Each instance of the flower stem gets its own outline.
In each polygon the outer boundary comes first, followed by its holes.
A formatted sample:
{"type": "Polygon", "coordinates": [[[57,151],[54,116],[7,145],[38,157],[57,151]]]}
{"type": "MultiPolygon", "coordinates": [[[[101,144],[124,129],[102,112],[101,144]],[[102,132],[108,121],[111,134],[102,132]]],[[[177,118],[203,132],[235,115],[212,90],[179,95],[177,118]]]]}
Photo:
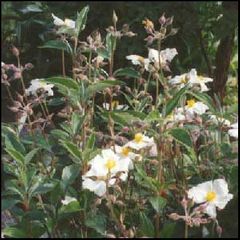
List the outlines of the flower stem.
{"type": "Polygon", "coordinates": [[[64,78],[66,76],[65,65],[65,59],[64,50],[62,50],[62,71],[64,78]]]}

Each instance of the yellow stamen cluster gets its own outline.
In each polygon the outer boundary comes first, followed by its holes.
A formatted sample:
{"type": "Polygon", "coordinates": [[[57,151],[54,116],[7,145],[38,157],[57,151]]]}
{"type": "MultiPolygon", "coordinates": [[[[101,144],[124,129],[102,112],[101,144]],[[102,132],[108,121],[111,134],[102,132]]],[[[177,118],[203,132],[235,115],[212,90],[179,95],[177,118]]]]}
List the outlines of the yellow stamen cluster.
{"type": "Polygon", "coordinates": [[[134,140],[137,144],[138,143],[142,142],[143,139],[143,135],[141,133],[137,133],[136,135],[135,133],[134,140]]]}
{"type": "Polygon", "coordinates": [[[113,109],[117,108],[118,104],[119,106],[119,101],[115,100],[113,101],[112,102],[112,107],[113,109]]]}
{"type": "Polygon", "coordinates": [[[128,155],[130,151],[131,150],[127,147],[123,147],[121,152],[124,156],[128,156],[128,155]]]}
{"type": "Polygon", "coordinates": [[[144,24],[144,25],[146,29],[154,29],[154,25],[152,21],[146,18],[146,19],[141,22],[144,24]]]}
{"type": "Polygon", "coordinates": [[[141,63],[144,64],[144,57],[140,56],[139,55],[137,60],[141,63]]]}
{"type": "Polygon", "coordinates": [[[189,100],[187,102],[187,106],[190,108],[192,108],[196,103],[194,99],[189,100]]]}
{"type": "Polygon", "coordinates": [[[203,76],[198,76],[198,78],[201,82],[204,78],[203,76]]]}
{"type": "Polygon", "coordinates": [[[187,79],[186,76],[183,76],[181,79],[181,83],[187,84],[185,83],[187,83],[187,79]]]}
{"type": "Polygon", "coordinates": [[[215,200],[216,198],[216,193],[212,191],[209,191],[206,196],[206,198],[205,196],[206,201],[211,202],[215,200]]]}
{"type": "Polygon", "coordinates": [[[106,164],[105,165],[108,170],[109,171],[116,166],[116,161],[112,159],[108,159],[106,164]]]}

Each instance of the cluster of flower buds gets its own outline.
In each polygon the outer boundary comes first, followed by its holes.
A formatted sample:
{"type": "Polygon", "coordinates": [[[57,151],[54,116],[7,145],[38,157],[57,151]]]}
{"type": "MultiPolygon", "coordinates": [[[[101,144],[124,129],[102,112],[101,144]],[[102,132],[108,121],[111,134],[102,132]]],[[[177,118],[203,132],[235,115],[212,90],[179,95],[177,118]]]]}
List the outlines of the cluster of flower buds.
{"type": "Polygon", "coordinates": [[[1,83],[6,84],[4,85],[10,86],[10,82],[16,79],[20,79],[21,77],[21,69],[20,69],[13,64],[6,64],[2,62],[1,65],[1,83]]]}
{"type": "Polygon", "coordinates": [[[118,20],[118,18],[114,10],[113,13],[113,25],[115,26],[110,26],[105,30],[110,33],[111,33],[111,35],[115,37],[120,39],[121,37],[125,36],[129,37],[133,37],[137,35],[137,34],[129,30],[129,26],[130,25],[126,24],[123,25],[121,30],[117,30],[116,25],[116,24],[118,20]]]}
{"type": "Polygon", "coordinates": [[[166,18],[165,15],[165,13],[163,13],[163,15],[159,18],[160,28],[158,31],[156,30],[153,22],[147,18],[144,20],[142,22],[147,33],[149,34],[145,41],[147,41],[147,45],[151,45],[155,40],[162,40],[168,37],[176,34],[178,30],[177,28],[172,28],[171,26],[173,22],[173,17],[166,18]],[[168,26],[170,26],[170,30],[168,32],[168,26]]]}

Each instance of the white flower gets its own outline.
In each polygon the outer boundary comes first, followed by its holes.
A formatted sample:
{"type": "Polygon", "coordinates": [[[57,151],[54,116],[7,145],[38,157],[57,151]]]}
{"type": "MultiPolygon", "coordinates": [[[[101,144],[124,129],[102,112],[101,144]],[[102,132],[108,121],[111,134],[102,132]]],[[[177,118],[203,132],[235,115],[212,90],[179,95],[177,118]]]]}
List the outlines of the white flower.
{"type": "Polygon", "coordinates": [[[230,124],[230,121],[224,118],[219,117],[215,115],[210,115],[210,119],[213,123],[218,124],[219,124],[219,123],[223,125],[230,126],[231,122],[230,124]]]}
{"type": "Polygon", "coordinates": [[[190,72],[182,74],[183,75],[178,75],[173,78],[169,80],[169,83],[173,85],[178,85],[180,89],[184,87],[188,82],[190,87],[191,87],[196,84],[196,85],[200,85],[201,91],[202,92],[208,91],[209,90],[206,85],[205,83],[213,81],[213,79],[211,78],[204,77],[197,75],[197,73],[196,69],[191,69],[190,72]]]}
{"type": "Polygon", "coordinates": [[[206,202],[207,204],[206,209],[203,211],[210,216],[216,218],[216,207],[220,208],[218,209],[223,209],[226,205],[233,197],[233,195],[229,193],[227,182],[223,179],[218,179],[213,181],[209,181],[199,184],[195,187],[191,188],[188,192],[188,197],[189,199],[193,199],[194,202],[198,204],[206,202]]]}
{"type": "Polygon", "coordinates": [[[238,122],[236,122],[236,123],[231,125],[231,129],[228,130],[228,134],[233,137],[238,139],[238,122]]]}
{"type": "Polygon", "coordinates": [[[121,147],[122,146],[115,145],[114,148],[116,152],[119,156],[120,157],[120,161],[125,162],[123,161],[128,161],[129,163],[129,167],[128,165],[129,170],[134,169],[132,160],[136,159],[139,155],[140,154],[137,154],[133,153],[129,147],[127,146],[126,145],[121,147]]]}
{"type": "Polygon", "coordinates": [[[201,102],[197,102],[193,99],[187,101],[187,105],[185,107],[187,115],[188,113],[191,116],[195,115],[193,114],[195,113],[201,115],[207,111],[209,109],[207,105],[206,105],[201,102]]]}
{"type": "Polygon", "coordinates": [[[154,145],[154,141],[152,136],[152,138],[150,138],[146,136],[141,133],[137,133],[136,135],[135,133],[134,139],[126,144],[125,146],[132,148],[132,149],[139,150],[143,148],[150,147],[154,145]]]}
{"type": "Polygon", "coordinates": [[[48,84],[42,79],[35,79],[31,81],[31,84],[29,88],[27,89],[26,90],[26,95],[31,95],[29,94],[37,95],[37,91],[38,89],[42,89],[46,92],[47,92],[48,97],[49,96],[53,96],[54,95],[52,89],[55,86],[52,84],[48,84]]]}
{"type": "Polygon", "coordinates": [[[149,64],[150,62],[148,58],[143,58],[142,56],[136,55],[130,55],[125,57],[127,58],[125,59],[131,60],[133,65],[140,65],[144,66],[145,70],[149,71],[148,70],[149,64]]]}
{"type": "MultiPolygon", "coordinates": [[[[112,177],[114,177],[118,173],[124,172],[128,172],[129,166],[130,164],[131,166],[131,160],[130,158],[120,159],[119,155],[114,153],[113,150],[109,149],[103,149],[101,155],[98,155],[89,162],[91,166],[90,170],[82,177],[83,181],[83,188],[90,189],[88,190],[92,191],[99,196],[103,196],[105,194],[106,190],[106,182],[111,185],[115,183],[116,179],[112,177]],[[93,180],[89,177],[95,177],[98,179],[94,180],[93,180]]],[[[121,177],[124,178],[124,176],[121,177]]]]}
{"type": "MultiPolygon", "coordinates": [[[[173,49],[167,48],[167,49],[160,51],[160,63],[164,65],[165,64],[168,62],[171,62],[174,57],[178,54],[176,49],[174,47],[173,49]]],[[[154,49],[151,49],[150,47],[148,55],[148,59],[152,62],[157,62],[158,64],[159,60],[159,51],[154,49]]]]}
{"type": "MultiPolygon", "coordinates": [[[[119,101],[115,100],[113,101],[112,102],[112,109],[115,110],[124,110],[128,109],[128,106],[126,105],[119,105],[119,101]]],[[[110,110],[110,104],[108,103],[103,103],[103,108],[107,110],[110,110]]]]}
{"type": "Polygon", "coordinates": [[[200,85],[201,91],[202,92],[208,91],[210,89],[208,88],[207,87],[205,83],[214,81],[213,80],[212,78],[205,77],[198,75],[197,76],[197,71],[194,69],[193,69],[189,72],[191,72],[189,82],[191,84],[196,84],[200,85]]]}
{"type": "Polygon", "coordinates": [[[4,62],[1,62],[1,67],[2,67],[6,64],[4,62]]]}
{"type": "Polygon", "coordinates": [[[186,118],[185,114],[184,116],[184,112],[183,108],[178,108],[176,109],[175,109],[173,113],[168,115],[165,120],[165,122],[173,122],[184,121],[186,118]]]}
{"type": "Polygon", "coordinates": [[[77,199],[75,198],[73,198],[69,196],[65,196],[65,198],[66,199],[62,200],[61,201],[63,205],[67,205],[72,202],[77,201],[77,199]]]}
{"type": "Polygon", "coordinates": [[[70,19],[65,19],[64,21],[61,19],[57,17],[53,14],[52,15],[52,16],[54,20],[54,24],[57,26],[66,26],[73,29],[75,28],[75,21],[74,21],[70,19]]]}

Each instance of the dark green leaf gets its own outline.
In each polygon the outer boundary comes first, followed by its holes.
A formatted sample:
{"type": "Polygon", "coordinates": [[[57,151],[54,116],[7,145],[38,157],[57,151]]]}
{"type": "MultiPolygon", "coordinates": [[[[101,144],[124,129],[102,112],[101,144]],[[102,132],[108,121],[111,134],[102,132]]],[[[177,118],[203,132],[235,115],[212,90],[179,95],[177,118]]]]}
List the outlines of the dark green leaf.
{"type": "Polygon", "coordinates": [[[72,115],[71,121],[72,129],[74,135],[78,133],[79,133],[79,131],[84,121],[85,117],[86,116],[80,116],[80,114],[75,112],[72,115]]]}
{"type": "Polygon", "coordinates": [[[160,237],[163,238],[172,238],[176,225],[176,223],[168,223],[164,224],[164,225],[161,231],[160,232],[160,237]]]}
{"type": "Polygon", "coordinates": [[[152,222],[151,221],[144,212],[140,212],[140,223],[139,230],[142,235],[143,236],[150,237],[154,237],[154,227],[152,222]]]}
{"type": "Polygon", "coordinates": [[[154,208],[157,213],[162,213],[163,208],[165,207],[167,202],[166,199],[160,196],[155,196],[157,197],[153,197],[149,198],[150,203],[151,203],[153,208],[154,208]]]}
{"type": "Polygon", "coordinates": [[[121,85],[125,83],[120,81],[104,80],[106,81],[100,81],[102,82],[95,83],[89,86],[87,90],[88,90],[88,96],[90,97],[94,94],[99,91],[105,90],[106,88],[111,87],[117,85],[121,85]]]}
{"type": "Polygon", "coordinates": [[[91,149],[93,149],[95,144],[95,140],[96,138],[94,133],[92,133],[88,138],[86,146],[86,148],[91,149]]]}
{"type": "Polygon", "coordinates": [[[187,89],[188,86],[183,87],[185,88],[180,89],[174,97],[167,102],[165,116],[168,116],[173,110],[177,105],[180,99],[185,93],[187,89]]]}
{"type": "Polygon", "coordinates": [[[128,77],[134,78],[138,78],[140,77],[140,73],[132,68],[123,68],[119,69],[114,72],[114,76],[117,77],[125,76],[128,77]]]}
{"type": "Polygon", "coordinates": [[[61,143],[72,155],[73,156],[77,159],[82,160],[82,154],[78,147],[71,142],[69,141],[64,140],[66,141],[61,140],[60,143],[61,141],[61,143]]]}
{"type": "Polygon", "coordinates": [[[5,149],[11,157],[19,163],[21,164],[19,165],[23,165],[25,161],[24,157],[21,153],[16,151],[17,150],[11,149],[5,149]]]}
{"type": "Polygon", "coordinates": [[[176,129],[171,129],[169,132],[178,142],[186,146],[191,148],[193,146],[192,143],[189,133],[184,129],[180,128],[174,128],[176,129]]]}
{"type": "Polygon", "coordinates": [[[27,236],[27,232],[22,229],[18,228],[20,227],[8,226],[10,227],[5,227],[7,228],[3,229],[2,234],[8,237],[17,238],[26,238],[27,236]]]}
{"type": "Polygon", "coordinates": [[[78,36],[80,32],[84,30],[86,25],[88,10],[89,12],[89,6],[85,6],[81,11],[80,13],[77,13],[76,27],[76,31],[77,35],[78,36]]]}
{"type": "Polygon", "coordinates": [[[62,176],[62,180],[65,186],[66,186],[73,183],[76,178],[79,174],[80,170],[80,166],[76,164],[72,164],[72,165],[67,166],[63,169],[62,176]]]}
{"type": "Polygon", "coordinates": [[[69,138],[69,134],[62,130],[58,129],[55,129],[51,131],[51,134],[57,138],[60,139],[64,139],[65,140],[69,138]]]}
{"type": "Polygon", "coordinates": [[[56,49],[63,50],[69,53],[72,53],[72,50],[70,45],[62,41],[58,40],[51,40],[47,42],[42,46],[39,46],[39,48],[45,48],[56,49]]]}
{"type": "Polygon", "coordinates": [[[16,203],[20,202],[20,200],[16,199],[1,199],[1,211],[3,211],[7,209],[11,209],[16,203]]]}
{"type": "Polygon", "coordinates": [[[50,77],[52,78],[48,78],[44,79],[46,82],[54,84],[58,86],[60,85],[61,86],[72,89],[77,90],[78,90],[78,86],[77,82],[72,79],[73,78],[63,77],[50,77]]]}
{"type": "Polygon", "coordinates": [[[25,164],[27,164],[31,161],[34,156],[40,149],[41,148],[36,148],[32,150],[25,156],[25,164]]]}
{"type": "Polygon", "coordinates": [[[96,214],[98,215],[90,213],[87,217],[85,221],[85,225],[90,228],[92,228],[98,232],[99,233],[103,235],[105,235],[106,229],[106,216],[102,214],[96,214]]]}

